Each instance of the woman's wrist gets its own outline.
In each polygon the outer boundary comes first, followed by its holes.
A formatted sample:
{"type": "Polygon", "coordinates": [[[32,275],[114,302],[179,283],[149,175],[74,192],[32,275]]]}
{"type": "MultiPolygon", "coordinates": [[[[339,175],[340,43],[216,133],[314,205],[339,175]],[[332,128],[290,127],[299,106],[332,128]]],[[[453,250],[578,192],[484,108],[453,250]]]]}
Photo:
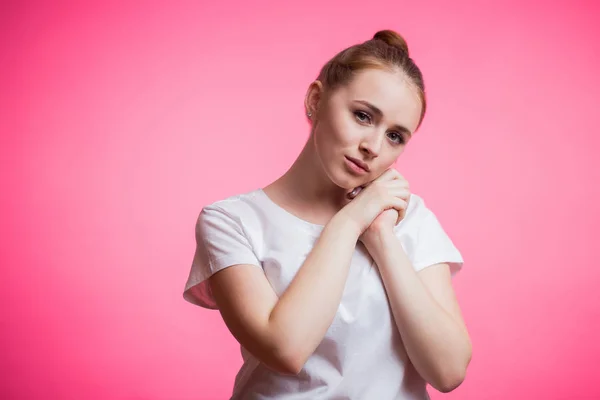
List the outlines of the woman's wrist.
{"type": "Polygon", "coordinates": [[[374,231],[370,231],[368,235],[363,235],[363,243],[369,248],[373,250],[380,250],[380,249],[395,243],[397,239],[396,235],[393,229],[379,229],[374,231]]]}
{"type": "Polygon", "coordinates": [[[358,222],[347,213],[346,209],[343,209],[334,215],[327,225],[329,226],[333,226],[337,229],[339,229],[343,232],[349,232],[357,242],[363,231],[362,228],[358,222]]]}

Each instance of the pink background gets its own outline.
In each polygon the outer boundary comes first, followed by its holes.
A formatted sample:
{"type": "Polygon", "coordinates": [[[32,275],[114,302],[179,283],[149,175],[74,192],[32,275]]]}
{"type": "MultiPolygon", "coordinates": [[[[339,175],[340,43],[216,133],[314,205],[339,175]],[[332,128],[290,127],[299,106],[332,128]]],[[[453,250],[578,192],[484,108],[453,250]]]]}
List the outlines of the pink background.
{"type": "Polygon", "coordinates": [[[431,390],[433,399],[600,399],[600,308],[598,256],[592,256],[592,246],[598,247],[600,169],[598,165],[600,85],[600,7],[597,2],[437,1],[262,2],[115,2],[96,4],[4,1],[0,6],[0,101],[2,212],[0,299],[0,398],[10,399],[227,399],[241,359],[238,348],[217,313],[189,305],[181,297],[194,249],[193,224],[203,204],[264,186],[281,175],[299,152],[310,130],[302,113],[305,90],[322,65],[340,49],[370,38],[378,29],[391,28],[403,34],[426,79],[430,105],[424,125],[397,164],[415,192],[424,197],[465,257],[465,268],[454,282],[474,344],[474,356],[464,385],[446,396],[431,390]]]}

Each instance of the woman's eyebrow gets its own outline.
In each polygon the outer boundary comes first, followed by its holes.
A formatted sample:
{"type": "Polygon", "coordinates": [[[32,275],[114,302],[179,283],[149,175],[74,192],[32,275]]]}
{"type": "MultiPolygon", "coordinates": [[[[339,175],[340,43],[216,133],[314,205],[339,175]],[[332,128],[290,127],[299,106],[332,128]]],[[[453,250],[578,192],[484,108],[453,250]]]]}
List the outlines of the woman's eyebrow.
{"type": "MultiPolygon", "coordinates": [[[[375,114],[380,118],[383,116],[383,112],[377,107],[369,102],[365,100],[356,100],[356,102],[362,104],[367,107],[375,114]]],[[[410,130],[403,126],[398,124],[397,124],[392,128],[394,128],[407,134],[407,135],[412,136],[412,134],[410,130]]]]}

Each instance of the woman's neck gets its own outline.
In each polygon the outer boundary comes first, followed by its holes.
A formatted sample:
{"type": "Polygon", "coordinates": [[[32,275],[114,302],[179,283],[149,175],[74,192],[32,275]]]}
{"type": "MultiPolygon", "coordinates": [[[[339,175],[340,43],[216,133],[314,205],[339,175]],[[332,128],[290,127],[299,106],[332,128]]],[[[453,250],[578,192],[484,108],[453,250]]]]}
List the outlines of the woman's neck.
{"type": "Polygon", "coordinates": [[[334,184],[325,173],[320,160],[314,149],[312,136],[307,142],[300,154],[290,168],[278,179],[263,189],[268,196],[279,205],[296,215],[311,222],[324,225],[345,203],[346,190],[334,184]]]}

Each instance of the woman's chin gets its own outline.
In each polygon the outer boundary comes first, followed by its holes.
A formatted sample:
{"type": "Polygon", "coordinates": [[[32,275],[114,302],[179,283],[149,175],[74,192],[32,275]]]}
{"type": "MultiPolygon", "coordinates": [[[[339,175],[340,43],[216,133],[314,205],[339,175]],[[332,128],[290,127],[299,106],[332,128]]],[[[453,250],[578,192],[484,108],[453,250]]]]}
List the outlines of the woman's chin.
{"type": "Polygon", "coordinates": [[[332,182],[337,186],[347,192],[351,191],[357,187],[365,184],[364,180],[358,179],[351,177],[346,177],[348,176],[344,177],[340,178],[342,179],[334,180],[332,178],[332,182]]]}
{"type": "Polygon", "coordinates": [[[335,169],[330,170],[326,170],[326,174],[331,182],[336,186],[346,192],[349,192],[356,188],[356,187],[361,186],[367,183],[366,176],[362,177],[354,176],[346,171],[343,167],[337,170],[335,169]]]}

